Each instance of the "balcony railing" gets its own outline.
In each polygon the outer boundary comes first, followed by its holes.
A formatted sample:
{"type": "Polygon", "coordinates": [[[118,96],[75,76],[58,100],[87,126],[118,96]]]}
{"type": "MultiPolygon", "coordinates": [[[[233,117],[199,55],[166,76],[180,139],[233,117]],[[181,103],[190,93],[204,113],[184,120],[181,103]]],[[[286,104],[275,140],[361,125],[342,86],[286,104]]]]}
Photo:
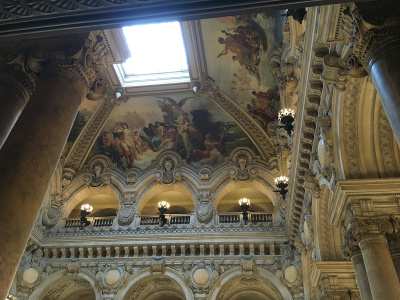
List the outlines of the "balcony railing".
{"type": "MultiPolygon", "coordinates": [[[[166,225],[196,225],[195,220],[195,214],[169,214],[165,216],[167,220],[166,225]]],[[[243,223],[243,217],[241,213],[217,213],[215,216],[215,225],[224,224],[238,224],[243,223]]],[[[248,223],[252,223],[254,224],[261,223],[265,223],[272,222],[272,213],[261,213],[249,212],[249,218],[248,223]]],[[[108,217],[88,218],[88,220],[92,222],[90,226],[95,227],[112,227],[116,220],[116,217],[112,217],[108,217]]],[[[136,220],[132,221],[139,226],[159,226],[159,216],[155,215],[150,216],[139,216],[136,220]]],[[[66,219],[64,228],[80,228],[80,219],[66,219]]]]}
{"type": "MultiPolygon", "coordinates": [[[[239,223],[243,222],[243,215],[240,213],[222,213],[218,214],[218,220],[220,224],[233,223],[231,224],[239,223]]],[[[266,213],[249,213],[248,218],[248,222],[255,223],[261,223],[272,222],[272,214],[266,213]]]]}
{"type": "MultiPolygon", "coordinates": [[[[91,225],[89,226],[98,227],[108,227],[112,226],[114,221],[116,217],[114,216],[110,217],[104,217],[92,218],[88,218],[88,219],[91,223],[91,225]]],[[[80,226],[80,219],[75,218],[71,218],[66,220],[64,228],[79,228],[80,226]]]]}

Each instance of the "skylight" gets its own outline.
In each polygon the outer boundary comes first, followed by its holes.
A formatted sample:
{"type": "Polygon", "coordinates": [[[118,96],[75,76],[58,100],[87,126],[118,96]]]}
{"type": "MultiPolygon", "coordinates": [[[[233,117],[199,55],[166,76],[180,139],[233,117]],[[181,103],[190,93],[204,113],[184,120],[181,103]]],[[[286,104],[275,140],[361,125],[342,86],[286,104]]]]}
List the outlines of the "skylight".
{"type": "Polygon", "coordinates": [[[189,82],[190,80],[185,49],[179,22],[171,22],[166,23],[143,25],[139,25],[128,27],[124,27],[123,30],[129,49],[131,53],[131,57],[122,65],[116,65],[116,70],[123,86],[142,86],[189,82]]]}

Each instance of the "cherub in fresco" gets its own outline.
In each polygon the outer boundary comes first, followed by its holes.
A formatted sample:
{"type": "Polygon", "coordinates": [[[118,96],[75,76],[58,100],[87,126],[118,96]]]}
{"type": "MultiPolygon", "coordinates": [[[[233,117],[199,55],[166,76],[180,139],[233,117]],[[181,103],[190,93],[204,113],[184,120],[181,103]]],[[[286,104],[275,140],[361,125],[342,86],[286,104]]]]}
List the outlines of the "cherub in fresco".
{"type": "Polygon", "coordinates": [[[138,130],[135,130],[132,137],[134,141],[137,153],[140,155],[151,147],[149,145],[147,142],[145,142],[140,138],[138,130]]]}
{"type": "Polygon", "coordinates": [[[161,144],[154,150],[157,151],[161,148],[166,144],[177,141],[179,137],[179,134],[177,130],[171,126],[169,126],[167,125],[165,129],[166,130],[163,135],[161,144]]]}
{"type": "Polygon", "coordinates": [[[179,116],[184,116],[184,117],[188,115],[182,108],[182,107],[186,102],[189,99],[194,98],[196,97],[187,97],[182,99],[177,103],[174,99],[167,97],[158,97],[158,98],[163,100],[164,101],[158,100],[157,99],[157,103],[161,110],[164,114],[164,118],[166,122],[171,121],[175,121],[177,120],[179,116]]]}

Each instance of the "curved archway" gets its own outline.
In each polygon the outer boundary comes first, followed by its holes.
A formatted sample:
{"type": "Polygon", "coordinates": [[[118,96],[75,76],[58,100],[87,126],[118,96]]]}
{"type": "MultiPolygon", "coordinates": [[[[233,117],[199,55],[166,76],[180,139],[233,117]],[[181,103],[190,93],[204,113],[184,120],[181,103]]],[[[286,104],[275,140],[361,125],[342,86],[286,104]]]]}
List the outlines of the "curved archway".
{"type": "MultiPolygon", "coordinates": [[[[64,210],[63,217],[68,218],[73,210],[83,201],[87,200],[89,198],[94,197],[95,201],[100,201],[100,203],[112,199],[113,205],[111,208],[118,210],[119,202],[119,195],[114,189],[109,186],[102,187],[98,187],[94,188],[90,187],[87,187],[79,191],[71,197],[64,210]],[[98,196],[102,194],[104,196],[98,196]]],[[[101,209],[106,208],[105,206],[101,209]]]]}
{"type": "Polygon", "coordinates": [[[92,274],[86,271],[82,270],[75,276],[67,276],[64,271],[59,271],[53,274],[38,286],[28,299],[32,300],[74,300],[72,299],[90,300],[101,299],[101,290],[92,274]]]}
{"type": "Polygon", "coordinates": [[[256,181],[251,181],[241,182],[233,181],[229,183],[220,190],[215,200],[215,208],[217,208],[221,200],[228,194],[236,190],[243,189],[252,189],[258,191],[263,194],[276,206],[276,197],[271,189],[270,189],[260,182],[255,180],[256,181]]]}
{"type": "Polygon", "coordinates": [[[148,299],[154,300],[171,299],[166,297],[166,295],[172,296],[171,300],[180,300],[193,299],[193,294],[190,288],[180,274],[173,270],[168,268],[167,267],[162,275],[155,275],[149,268],[139,272],[129,280],[116,296],[115,300],[150,300],[148,299]]]}
{"type": "MultiPolygon", "coordinates": [[[[183,207],[193,212],[194,205],[195,203],[193,198],[194,196],[187,187],[180,183],[176,184],[170,185],[157,185],[153,186],[150,190],[145,193],[139,203],[138,210],[139,215],[148,213],[144,209],[149,203],[152,206],[157,205],[158,201],[165,200],[161,198],[166,197],[170,203],[171,206],[174,206],[174,202],[178,206],[183,207]]],[[[157,208],[155,208],[155,213],[157,213],[157,208]]],[[[150,207],[149,211],[150,213],[151,209],[150,207]]]]}
{"type": "Polygon", "coordinates": [[[233,299],[238,300],[256,299],[287,300],[293,300],[292,296],[286,287],[270,272],[266,270],[257,268],[254,273],[246,275],[243,274],[240,268],[235,268],[230,270],[220,277],[210,292],[209,297],[210,300],[220,299],[223,300],[233,299]],[[256,298],[257,297],[264,297],[262,298],[256,298]],[[251,296],[253,298],[247,298],[251,296]]]}

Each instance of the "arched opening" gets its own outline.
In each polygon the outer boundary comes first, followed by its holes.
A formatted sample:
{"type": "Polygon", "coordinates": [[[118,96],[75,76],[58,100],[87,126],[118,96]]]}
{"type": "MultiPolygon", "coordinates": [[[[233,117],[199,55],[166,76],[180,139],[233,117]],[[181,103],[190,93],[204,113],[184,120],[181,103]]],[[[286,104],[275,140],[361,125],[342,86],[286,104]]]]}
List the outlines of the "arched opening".
{"type": "Polygon", "coordinates": [[[47,287],[44,290],[39,296],[39,300],[74,300],[78,299],[83,300],[95,300],[96,298],[95,292],[91,284],[87,280],[82,277],[78,276],[74,277],[70,276],[63,276],[52,283],[47,287]]]}
{"type": "Polygon", "coordinates": [[[141,215],[158,215],[158,203],[161,201],[165,201],[169,203],[170,207],[167,212],[167,214],[189,214],[193,212],[194,208],[194,204],[192,199],[188,195],[178,191],[166,191],[155,195],[145,204],[142,210],[141,215]]]}
{"type": "Polygon", "coordinates": [[[217,212],[240,212],[242,211],[239,205],[238,201],[242,198],[246,198],[250,199],[251,203],[249,210],[251,212],[264,212],[273,213],[274,209],[274,206],[270,199],[263,193],[255,189],[249,188],[239,188],[228,193],[222,198],[218,204],[217,208],[217,212]]]}
{"type": "Polygon", "coordinates": [[[123,297],[123,300],[162,300],[166,299],[173,300],[185,300],[185,294],[182,288],[176,281],[169,277],[165,276],[155,277],[157,276],[146,276],[132,285],[123,297]]]}
{"type": "Polygon", "coordinates": [[[81,205],[86,204],[93,206],[93,210],[89,217],[107,217],[116,216],[119,208],[119,203],[118,199],[114,196],[107,194],[96,194],[98,195],[93,195],[86,198],[80,202],[73,208],[68,217],[69,218],[80,218],[80,211],[81,205]]]}

